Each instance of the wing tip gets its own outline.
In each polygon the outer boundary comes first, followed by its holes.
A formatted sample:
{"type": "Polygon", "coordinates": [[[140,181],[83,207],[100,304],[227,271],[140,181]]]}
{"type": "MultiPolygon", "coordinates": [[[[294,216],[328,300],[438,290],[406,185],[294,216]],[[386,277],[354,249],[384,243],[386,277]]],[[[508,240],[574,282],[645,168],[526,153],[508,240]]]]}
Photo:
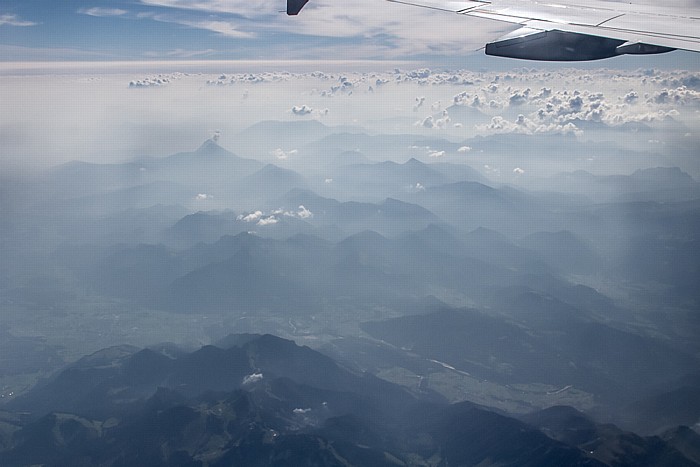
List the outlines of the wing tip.
{"type": "Polygon", "coordinates": [[[298,15],[298,14],[306,4],[309,0],[287,0],[287,12],[286,10],[287,15],[292,16],[298,15]]]}

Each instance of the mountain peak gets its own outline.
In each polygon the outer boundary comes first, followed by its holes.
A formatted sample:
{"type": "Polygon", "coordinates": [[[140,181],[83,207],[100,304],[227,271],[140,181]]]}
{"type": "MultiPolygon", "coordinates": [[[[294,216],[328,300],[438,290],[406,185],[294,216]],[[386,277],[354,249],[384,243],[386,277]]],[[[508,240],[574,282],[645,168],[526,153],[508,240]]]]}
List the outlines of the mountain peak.
{"type": "Polygon", "coordinates": [[[218,142],[211,138],[205,141],[195,152],[197,154],[206,156],[219,155],[229,155],[230,153],[219,145],[218,142]]]}

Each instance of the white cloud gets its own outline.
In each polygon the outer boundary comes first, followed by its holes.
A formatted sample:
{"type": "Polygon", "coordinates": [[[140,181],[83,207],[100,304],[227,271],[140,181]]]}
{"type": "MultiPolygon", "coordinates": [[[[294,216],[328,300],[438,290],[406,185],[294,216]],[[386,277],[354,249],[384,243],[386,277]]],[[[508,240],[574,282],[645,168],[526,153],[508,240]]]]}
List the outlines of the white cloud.
{"type": "Polygon", "coordinates": [[[158,58],[162,57],[169,58],[177,58],[184,59],[196,57],[201,56],[206,56],[215,54],[216,50],[212,49],[196,50],[191,50],[178,48],[173,50],[163,52],[157,51],[148,51],[143,53],[144,57],[154,58],[158,58]]]}
{"type": "Polygon", "coordinates": [[[309,210],[302,205],[300,205],[297,211],[290,211],[283,209],[278,209],[271,212],[272,216],[281,215],[287,217],[293,217],[302,219],[306,219],[313,218],[314,214],[309,210]]]}
{"type": "Polygon", "coordinates": [[[295,408],[294,410],[293,408],[293,413],[298,415],[302,415],[307,413],[311,411],[311,408],[301,409],[303,408],[295,408]]]}
{"type": "Polygon", "coordinates": [[[632,104],[637,102],[639,98],[639,94],[635,91],[631,91],[623,97],[623,101],[628,104],[632,104]]]}
{"type": "Polygon", "coordinates": [[[262,211],[258,210],[244,215],[242,214],[237,217],[237,220],[240,220],[244,222],[255,222],[261,219],[263,215],[262,211]]]}
{"type": "Polygon", "coordinates": [[[444,156],[445,155],[445,151],[444,150],[442,151],[433,151],[430,153],[429,153],[428,157],[433,158],[440,158],[444,156]]]}
{"type": "Polygon", "coordinates": [[[315,215],[313,213],[302,205],[300,205],[296,214],[298,218],[305,219],[311,218],[315,215]]]}
{"type": "Polygon", "coordinates": [[[179,74],[158,74],[160,75],[145,78],[137,80],[133,80],[129,82],[129,88],[143,88],[163,86],[171,83],[171,82],[179,77],[179,74]]]}
{"type": "Polygon", "coordinates": [[[195,199],[198,201],[203,201],[208,200],[214,198],[210,195],[202,193],[201,193],[195,196],[195,199]]]}
{"type": "Polygon", "coordinates": [[[291,110],[294,115],[303,116],[309,115],[313,112],[313,108],[310,108],[312,107],[305,105],[301,105],[303,106],[293,106],[291,110]]]}
{"type": "Polygon", "coordinates": [[[264,375],[260,372],[256,372],[246,376],[243,378],[242,385],[249,385],[257,382],[262,380],[264,375]]]}
{"type": "Polygon", "coordinates": [[[256,225],[261,226],[273,225],[279,222],[277,218],[273,216],[268,216],[270,217],[265,217],[260,219],[257,223],[256,225]]]}
{"type": "Polygon", "coordinates": [[[513,173],[517,175],[521,175],[525,173],[525,172],[522,168],[518,167],[517,167],[513,169],[513,173]]]}
{"type": "Polygon", "coordinates": [[[5,25],[11,26],[22,27],[36,26],[38,23],[21,19],[15,14],[2,14],[0,17],[0,26],[5,25]]]}
{"type": "Polygon", "coordinates": [[[192,21],[184,20],[186,21],[173,21],[186,26],[197,29],[203,29],[212,31],[226,37],[233,38],[254,38],[255,34],[238,30],[233,24],[227,21],[210,20],[192,21]]]}
{"type": "Polygon", "coordinates": [[[460,153],[465,153],[470,152],[472,148],[468,146],[462,146],[456,150],[460,153]]]}
{"type": "Polygon", "coordinates": [[[120,16],[124,15],[129,12],[125,10],[114,8],[93,7],[91,8],[82,8],[78,10],[78,13],[91,16],[99,17],[103,17],[120,16]]]}
{"type": "MultiPolygon", "coordinates": [[[[304,34],[333,38],[353,38],[352,43],[342,50],[333,45],[335,56],[374,58],[386,59],[399,56],[424,54],[441,55],[463,55],[472,53],[490,39],[495,39],[515,27],[491,21],[474,18],[469,18],[470,34],[465,34],[464,25],[465,19],[453,14],[368,0],[359,0],[340,6],[334,0],[312,0],[299,16],[289,18],[277,12],[282,4],[271,2],[251,2],[239,0],[142,0],[142,3],[184,10],[186,15],[192,16],[205,12],[215,19],[234,14],[241,28],[253,28],[261,34],[267,31],[278,33],[304,34]],[[440,24],[440,34],[435,34],[433,27],[421,27],[430,24],[440,24]]],[[[308,55],[309,49],[289,48],[286,52],[291,59],[290,53],[308,55]]],[[[197,27],[216,30],[215,26],[200,21],[197,27]]],[[[176,15],[171,15],[170,22],[186,23],[176,15]]],[[[323,53],[323,45],[314,49],[316,54],[323,53]]]]}

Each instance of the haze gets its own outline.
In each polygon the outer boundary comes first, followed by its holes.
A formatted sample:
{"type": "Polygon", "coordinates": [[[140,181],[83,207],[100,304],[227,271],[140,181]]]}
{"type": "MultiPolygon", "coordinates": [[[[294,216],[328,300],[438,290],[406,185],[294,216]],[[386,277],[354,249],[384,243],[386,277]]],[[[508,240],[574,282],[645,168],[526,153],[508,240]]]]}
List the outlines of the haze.
{"type": "MultiPolygon", "coordinates": [[[[368,18],[363,5],[354,5],[333,29],[331,6],[320,2],[301,23],[316,35],[295,34],[286,19],[267,20],[271,4],[236,14],[228,2],[156,1],[55,6],[61,27],[55,43],[48,42],[53,20],[18,3],[0,16],[0,102],[0,465],[699,465],[700,427],[699,319],[700,247],[700,73],[691,54],[614,60],[574,67],[493,60],[472,54],[462,28],[447,22],[442,41],[429,28],[412,31],[418,16],[368,18]],[[66,31],[81,25],[76,38],[66,31]]],[[[491,23],[475,25],[482,34],[501,32],[491,23]]]]}

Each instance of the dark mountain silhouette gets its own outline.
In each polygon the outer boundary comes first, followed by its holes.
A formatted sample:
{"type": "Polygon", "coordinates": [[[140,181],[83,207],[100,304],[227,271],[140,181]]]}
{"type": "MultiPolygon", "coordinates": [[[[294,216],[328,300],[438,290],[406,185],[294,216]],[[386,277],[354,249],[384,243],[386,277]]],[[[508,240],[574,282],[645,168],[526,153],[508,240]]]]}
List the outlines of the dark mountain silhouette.
{"type": "Polygon", "coordinates": [[[697,464],[692,460],[693,450],[687,442],[695,440],[699,435],[686,433],[687,427],[680,427],[668,433],[665,441],[657,437],[642,437],[630,432],[625,432],[612,425],[599,425],[583,414],[570,407],[556,406],[529,414],[519,418],[529,424],[538,428],[549,437],[563,442],[570,446],[577,446],[584,451],[589,453],[590,457],[609,465],[644,465],[660,467],[670,465],[692,466],[697,464]]]}
{"type": "Polygon", "coordinates": [[[440,465],[482,465],[486,463],[529,466],[564,465],[578,466],[627,465],[663,465],[664,460],[681,466],[694,465],[674,444],[692,455],[688,435],[678,430],[668,433],[667,439],[638,437],[611,426],[598,426],[571,408],[554,408],[524,417],[527,423],[467,402],[450,405],[440,401],[418,399],[397,386],[367,374],[353,373],[322,354],[272,335],[232,335],[220,341],[226,348],[209,346],[172,358],[155,351],[124,347],[108,349],[86,357],[11,404],[13,409],[33,408],[34,412],[24,419],[3,412],[0,462],[10,467],[33,464],[56,465],[111,465],[154,466],[252,465],[395,466],[430,462],[440,465]],[[603,436],[592,449],[590,436],[603,436]]]}

